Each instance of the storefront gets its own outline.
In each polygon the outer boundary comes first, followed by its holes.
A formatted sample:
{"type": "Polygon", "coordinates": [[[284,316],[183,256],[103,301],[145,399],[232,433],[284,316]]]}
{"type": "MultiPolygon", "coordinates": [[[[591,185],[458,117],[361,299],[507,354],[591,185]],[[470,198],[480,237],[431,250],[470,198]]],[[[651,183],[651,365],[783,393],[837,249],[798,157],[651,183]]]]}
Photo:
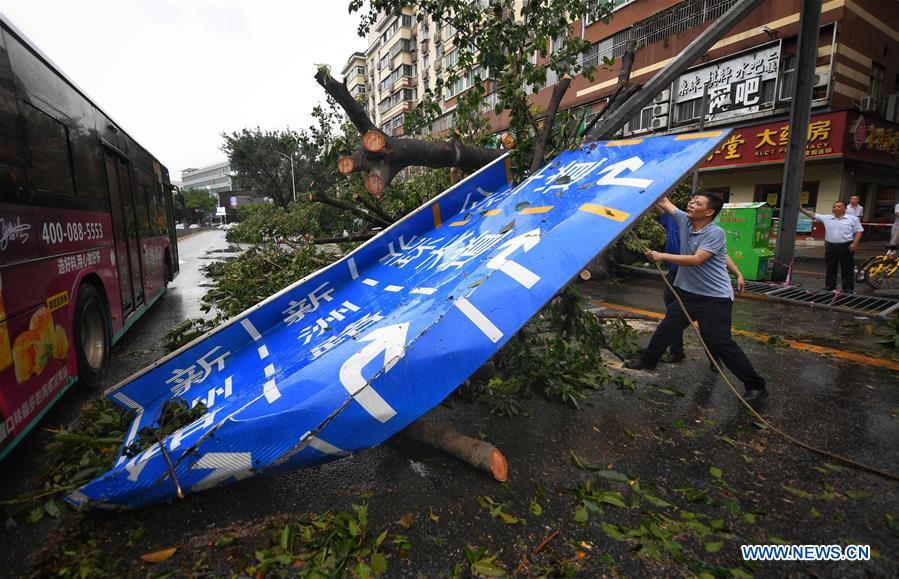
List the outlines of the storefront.
{"type": "MultiPolygon", "coordinates": [[[[803,187],[799,199],[804,208],[829,214],[832,203],[858,193],[865,208],[864,221],[891,223],[899,182],[899,126],[855,111],[843,111],[812,116],[809,124],[803,187]]],[[[778,217],[784,161],[786,157],[789,134],[788,118],[773,122],[733,128],[731,137],[700,166],[700,183],[702,188],[727,196],[730,202],[766,202],[774,208],[774,217],[778,217]]],[[[811,221],[800,213],[796,233],[809,234],[812,230],[811,221]]]]}

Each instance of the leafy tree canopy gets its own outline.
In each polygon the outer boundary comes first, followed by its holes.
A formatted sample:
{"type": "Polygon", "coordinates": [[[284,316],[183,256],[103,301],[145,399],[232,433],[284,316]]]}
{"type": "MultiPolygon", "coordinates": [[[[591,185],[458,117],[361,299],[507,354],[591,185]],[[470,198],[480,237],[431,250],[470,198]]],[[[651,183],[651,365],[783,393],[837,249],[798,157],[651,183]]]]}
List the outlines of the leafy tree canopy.
{"type": "Polygon", "coordinates": [[[181,191],[181,199],[183,199],[183,203],[180,208],[176,203],[177,217],[181,220],[193,223],[201,221],[205,215],[215,210],[217,203],[216,199],[210,194],[208,190],[200,188],[189,188],[181,191]]]}

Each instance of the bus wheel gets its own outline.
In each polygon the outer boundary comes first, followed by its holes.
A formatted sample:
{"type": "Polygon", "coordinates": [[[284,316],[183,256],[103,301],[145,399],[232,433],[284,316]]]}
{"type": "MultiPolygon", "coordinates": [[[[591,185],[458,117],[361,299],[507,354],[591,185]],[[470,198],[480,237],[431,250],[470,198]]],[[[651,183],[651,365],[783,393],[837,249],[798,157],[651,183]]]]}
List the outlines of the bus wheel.
{"type": "Polygon", "coordinates": [[[79,381],[87,388],[93,390],[100,386],[103,368],[107,361],[109,350],[109,340],[106,322],[104,300],[97,290],[90,283],[85,283],[79,288],[75,310],[74,333],[79,373],[79,381]]]}

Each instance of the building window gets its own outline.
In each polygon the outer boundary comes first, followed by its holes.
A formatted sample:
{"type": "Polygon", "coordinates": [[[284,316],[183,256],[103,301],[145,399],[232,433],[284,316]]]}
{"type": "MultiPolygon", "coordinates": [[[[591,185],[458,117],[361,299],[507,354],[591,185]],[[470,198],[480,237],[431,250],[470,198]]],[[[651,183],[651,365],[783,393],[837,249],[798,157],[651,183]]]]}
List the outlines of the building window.
{"type": "Polygon", "coordinates": [[[883,82],[885,74],[885,69],[883,66],[873,63],[871,72],[869,96],[876,101],[882,96],[883,86],[883,82]]]}
{"type": "MultiPolygon", "coordinates": [[[[756,202],[764,202],[772,207],[772,216],[779,219],[780,203],[780,196],[782,188],[782,184],[765,184],[756,186],[753,200],[756,202]]],[[[815,211],[817,202],[818,188],[819,182],[806,182],[802,184],[802,189],[800,195],[800,203],[801,207],[811,211],[815,211]]],[[[811,233],[811,220],[800,213],[797,228],[797,232],[802,233],[811,233]]]]}
{"type": "Polygon", "coordinates": [[[780,88],[778,96],[779,100],[788,100],[792,98],[793,94],[796,71],[797,61],[796,55],[785,55],[782,60],[781,67],[780,88]]]}
{"type": "Polygon", "coordinates": [[[673,122],[676,124],[686,123],[700,118],[702,111],[702,99],[700,98],[674,104],[673,122]]]}
{"type": "Polygon", "coordinates": [[[441,35],[443,40],[446,40],[455,35],[457,31],[455,27],[451,23],[445,22],[441,29],[441,35]]]}
{"type": "Polygon", "coordinates": [[[365,70],[364,66],[356,66],[356,75],[365,75],[365,70]]]}
{"type": "Polygon", "coordinates": [[[652,127],[652,112],[655,105],[652,105],[644,108],[628,122],[625,128],[626,132],[634,132],[650,130],[652,127]]]}

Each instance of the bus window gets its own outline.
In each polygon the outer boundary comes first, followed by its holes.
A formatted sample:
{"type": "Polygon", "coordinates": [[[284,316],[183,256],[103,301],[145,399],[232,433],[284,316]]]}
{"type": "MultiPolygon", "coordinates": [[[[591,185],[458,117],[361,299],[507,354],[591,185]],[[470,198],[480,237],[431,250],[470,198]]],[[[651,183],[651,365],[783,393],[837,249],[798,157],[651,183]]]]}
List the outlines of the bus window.
{"type": "Polygon", "coordinates": [[[26,123],[26,134],[31,156],[31,184],[34,189],[41,189],[59,193],[74,194],[74,182],[70,159],[70,148],[67,128],[54,118],[28,103],[23,103],[26,123]]]}
{"type": "Polygon", "coordinates": [[[148,239],[151,235],[147,204],[148,190],[148,185],[150,181],[149,175],[143,169],[135,169],[136,179],[136,184],[134,193],[135,205],[135,211],[137,216],[138,234],[142,240],[148,239]]]}
{"type": "Polygon", "coordinates": [[[71,119],[70,135],[77,195],[88,200],[95,201],[90,206],[95,209],[105,209],[107,196],[103,167],[93,115],[93,109],[87,101],[73,91],[72,99],[79,101],[80,117],[71,119]]]}

